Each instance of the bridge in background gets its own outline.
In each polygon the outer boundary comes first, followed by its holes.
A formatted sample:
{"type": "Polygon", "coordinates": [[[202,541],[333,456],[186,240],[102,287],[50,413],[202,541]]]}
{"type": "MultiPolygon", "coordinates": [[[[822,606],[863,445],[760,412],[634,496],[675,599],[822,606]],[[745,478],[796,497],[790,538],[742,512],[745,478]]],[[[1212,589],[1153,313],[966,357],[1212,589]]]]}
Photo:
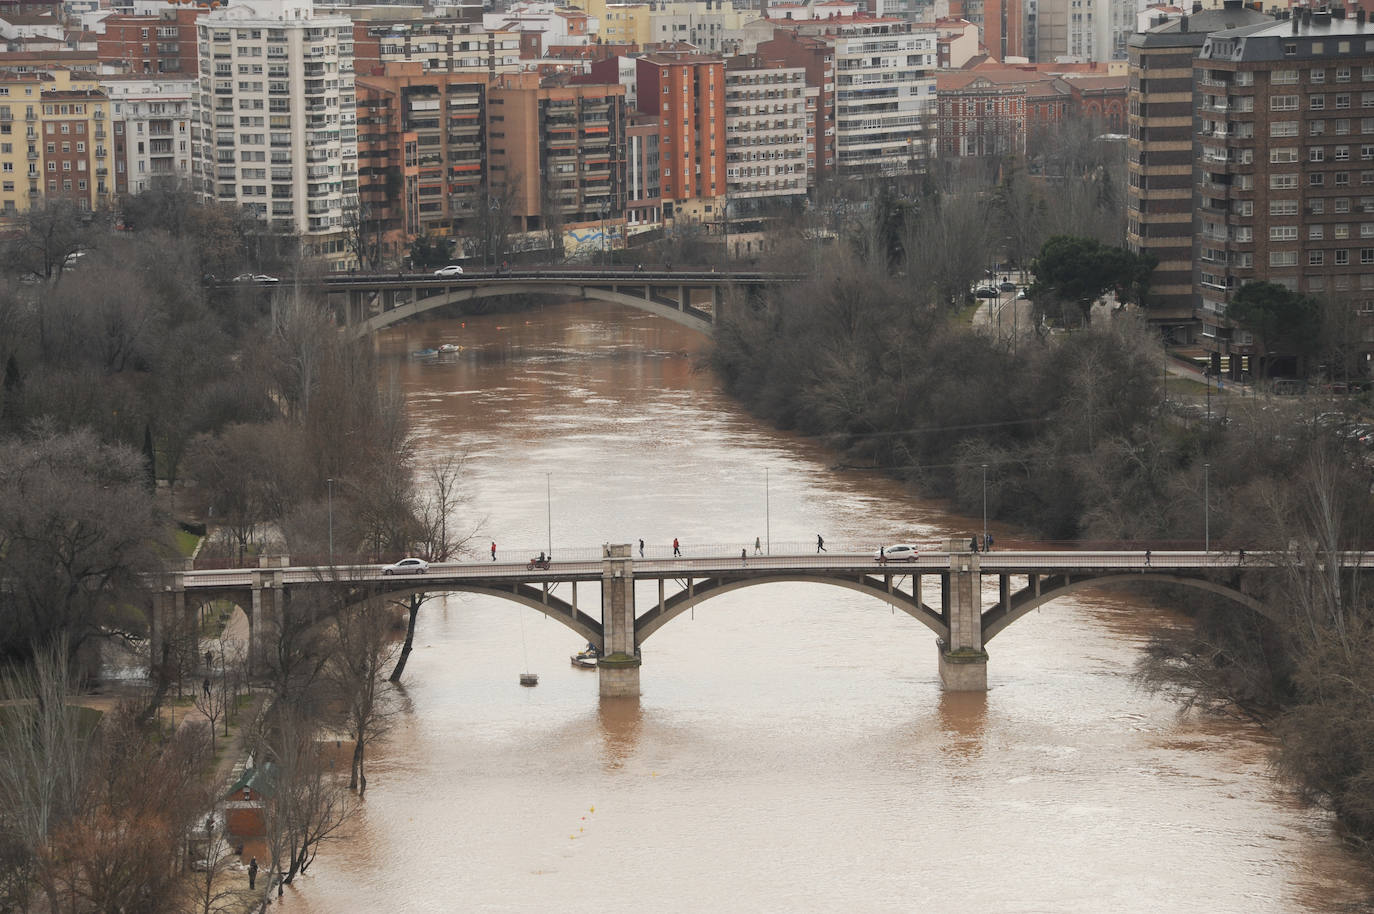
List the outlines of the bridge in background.
{"type": "MultiPolygon", "coordinates": [[[[515,295],[543,295],[610,302],[646,311],[704,333],[712,333],[728,288],[757,292],[775,284],[800,281],[801,276],[777,273],[652,270],[629,268],[522,268],[472,272],[456,276],[408,273],[332,275],[322,279],[302,281],[303,287],[321,290],[342,324],[358,335],[368,335],[393,324],[437,308],[474,299],[515,295]]],[[[292,286],[259,284],[285,294],[292,286]]]]}
{"type": "MultiPolygon", "coordinates": [[[[153,657],[160,655],[166,621],[210,599],[227,599],[244,608],[251,622],[250,663],[261,657],[267,633],[290,609],[292,594],[331,589],[347,604],[370,598],[401,598],[414,593],[463,592],[502,598],[546,614],[600,649],[600,687],[602,696],[638,696],[642,643],[670,621],[709,599],[749,587],[782,582],[808,582],[841,587],[867,594],[904,612],[936,634],[941,681],[948,690],[986,690],[987,643],[1028,612],[1086,587],[1171,583],[1213,593],[1273,620],[1279,617],[1253,594],[1259,578],[1288,563],[1286,554],[1203,551],[1027,551],[969,552],[966,541],[950,540],[942,551],[922,552],[915,563],[879,563],[872,554],[719,555],[687,558],[634,558],[628,545],[603,546],[600,557],[550,563],[548,568],[500,562],[435,563],[422,575],[387,576],[381,565],[292,567],[285,556],[264,556],[260,568],[170,571],[161,576],[153,616],[153,657]],[[591,600],[579,602],[578,585],[598,587],[591,600]]],[[[1353,572],[1369,567],[1374,553],[1344,553],[1340,567],[1353,572]]]]}

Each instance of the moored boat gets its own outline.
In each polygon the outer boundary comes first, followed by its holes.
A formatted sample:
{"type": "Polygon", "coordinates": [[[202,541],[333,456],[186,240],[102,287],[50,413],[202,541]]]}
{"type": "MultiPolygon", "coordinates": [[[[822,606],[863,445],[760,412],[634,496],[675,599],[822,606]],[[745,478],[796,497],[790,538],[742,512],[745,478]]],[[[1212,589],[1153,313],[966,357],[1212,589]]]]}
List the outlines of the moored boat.
{"type": "Polygon", "coordinates": [[[599,656],[599,652],[594,645],[589,643],[586,649],[570,656],[570,660],[573,666],[581,668],[592,669],[596,669],[599,656]]]}
{"type": "Polygon", "coordinates": [[[442,354],[448,354],[455,353],[461,350],[461,348],[458,344],[450,343],[443,343],[438,348],[438,352],[442,354]]]}
{"type": "Polygon", "coordinates": [[[411,356],[413,358],[419,359],[430,358],[437,356],[438,350],[431,348],[425,348],[412,351],[411,356]]]}

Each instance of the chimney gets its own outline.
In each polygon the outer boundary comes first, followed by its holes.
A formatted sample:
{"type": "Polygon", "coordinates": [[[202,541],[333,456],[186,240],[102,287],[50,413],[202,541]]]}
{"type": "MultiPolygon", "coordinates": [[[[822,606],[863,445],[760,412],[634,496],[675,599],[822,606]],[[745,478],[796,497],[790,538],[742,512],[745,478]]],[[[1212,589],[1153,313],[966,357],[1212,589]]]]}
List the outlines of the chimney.
{"type": "Polygon", "coordinates": [[[1186,34],[1189,30],[1189,15],[1182,15],[1179,20],[1179,31],[1186,34]]]}
{"type": "Polygon", "coordinates": [[[1346,9],[1342,5],[1331,9],[1332,18],[1338,21],[1343,21],[1346,17],[1346,9]]]}
{"type": "Polygon", "coordinates": [[[1356,21],[1361,26],[1365,25],[1366,18],[1366,14],[1364,9],[1361,7],[1356,9],[1356,21]]]}
{"type": "Polygon", "coordinates": [[[1203,9],[1203,5],[1201,0],[1194,0],[1192,7],[1192,13],[1195,14],[1200,13],[1203,9]]]}

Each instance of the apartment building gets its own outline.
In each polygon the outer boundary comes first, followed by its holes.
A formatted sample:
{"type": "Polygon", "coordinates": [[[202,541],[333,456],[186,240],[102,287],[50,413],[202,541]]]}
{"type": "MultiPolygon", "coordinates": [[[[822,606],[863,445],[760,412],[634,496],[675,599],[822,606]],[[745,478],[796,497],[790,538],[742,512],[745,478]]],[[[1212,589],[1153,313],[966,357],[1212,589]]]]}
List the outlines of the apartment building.
{"type": "Polygon", "coordinates": [[[102,77],[101,84],[111,103],[111,137],[114,155],[113,188],[116,194],[136,194],[149,189],[157,181],[189,182],[191,178],[191,128],[194,122],[193,104],[197,94],[197,80],[189,73],[183,77],[171,79],[157,75],[102,77]]]}
{"type": "Polygon", "coordinates": [[[661,202],[660,147],[660,127],[658,116],[642,114],[631,109],[627,100],[627,119],[626,218],[627,232],[645,231],[661,226],[663,221],[661,202]]]}
{"type": "Polygon", "coordinates": [[[808,187],[814,187],[835,174],[835,81],[834,48],[828,40],[802,35],[789,28],[776,28],[771,39],[757,43],[757,54],[762,59],[800,68],[805,72],[807,85],[816,90],[814,96],[806,98],[808,119],[806,134],[808,141],[806,164],[808,187]]]}
{"type": "MultiPolygon", "coordinates": [[[[1193,284],[1194,156],[1193,62],[1210,32],[1273,21],[1267,15],[1244,7],[1239,0],[1229,0],[1222,10],[1205,10],[1159,23],[1131,39],[1128,83],[1127,150],[1127,246],[1136,253],[1149,253],[1157,259],[1147,306],[1149,317],[1177,342],[1189,342],[1195,331],[1193,284]]],[[[1227,140],[1232,126],[1213,117],[1208,138],[1227,140]]],[[[1252,133],[1253,124],[1243,128],[1252,133]]]]}
{"type": "Polygon", "coordinates": [[[110,133],[110,105],[108,97],[99,89],[88,84],[84,87],[58,88],[43,91],[40,98],[43,178],[42,182],[43,198],[49,201],[60,199],[70,200],[84,210],[94,210],[111,199],[112,148],[110,133]]]}
{"type": "Polygon", "coordinates": [[[103,19],[104,33],[97,38],[97,53],[103,66],[138,74],[181,74],[193,79],[197,72],[198,51],[197,20],[208,12],[208,8],[176,6],[150,16],[112,15],[103,19]]]}
{"type": "Polygon", "coordinates": [[[651,27],[652,3],[609,3],[604,0],[581,0],[578,4],[590,17],[599,23],[598,36],[603,43],[643,46],[655,40],[651,27]]]}
{"type": "MultiPolygon", "coordinates": [[[[660,199],[664,217],[706,220],[726,193],[725,71],[722,59],[699,54],[689,46],[664,48],[633,60],[636,104],[639,112],[659,119],[660,199]]],[[[598,62],[591,67],[591,78],[607,83],[620,81],[622,68],[619,59],[598,62]]]]}
{"type": "Polygon", "coordinates": [[[765,62],[755,54],[730,58],[725,65],[726,188],[731,201],[774,199],[805,195],[807,191],[808,108],[806,102],[819,92],[816,88],[807,86],[805,68],[765,62]]]}
{"type": "Polygon", "coordinates": [[[536,232],[585,225],[605,225],[607,232],[623,235],[626,162],[624,89],[618,82],[562,85],[540,79],[537,73],[501,75],[491,87],[489,101],[490,182],[502,190],[510,210],[506,213],[515,231],[536,232]]]}
{"type": "Polygon", "coordinates": [[[731,49],[724,46],[725,32],[742,26],[741,17],[726,0],[675,0],[675,2],[660,2],[655,4],[650,14],[650,41],[657,43],[688,43],[703,53],[716,54],[726,53],[731,49]]]}
{"type": "Polygon", "coordinates": [[[1248,280],[1266,280],[1349,307],[1363,317],[1360,341],[1367,361],[1374,353],[1374,27],[1359,10],[1354,19],[1323,11],[1295,10],[1292,18],[1214,32],[1207,37],[1194,64],[1195,110],[1201,128],[1195,163],[1198,211],[1195,284],[1202,343],[1218,366],[1227,355],[1229,371],[1262,373],[1250,364],[1260,356],[1271,362],[1282,354],[1260,353],[1250,332],[1226,319],[1226,307],[1233,294],[1248,280]]]}
{"type": "Polygon", "coordinates": [[[357,21],[354,26],[354,67],[358,75],[381,74],[388,64],[417,62],[428,72],[484,72],[490,77],[520,70],[520,33],[510,30],[488,28],[477,22],[440,19],[423,20],[357,21]]]}
{"type": "Polygon", "coordinates": [[[203,198],[244,208],[275,229],[299,232],[308,253],[336,269],[345,269],[352,263],[345,231],[346,213],[357,211],[356,105],[353,66],[353,22],[343,17],[316,17],[310,0],[245,0],[202,16],[198,24],[199,52],[198,121],[192,138],[194,178],[203,198]]]}
{"type": "Polygon", "coordinates": [[[29,209],[32,204],[40,200],[44,189],[42,155],[41,95],[45,87],[52,87],[55,81],[51,74],[32,72],[0,72],[0,218],[11,218],[29,209]]]}
{"type": "Polygon", "coordinates": [[[0,73],[0,218],[13,217],[46,200],[67,199],[86,210],[93,210],[110,201],[113,189],[109,99],[89,75],[59,70],[37,73],[0,73]]]}
{"type": "Polygon", "coordinates": [[[425,72],[420,62],[386,64],[383,75],[358,75],[355,80],[357,98],[359,194],[366,231],[381,242],[384,256],[395,257],[410,237],[419,234],[450,236],[473,220],[486,179],[488,78],[485,72],[459,73],[425,72]]]}
{"type": "Polygon", "coordinates": [[[908,174],[924,171],[935,139],[935,77],[938,37],[932,26],[917,26],[901,19],[835,18],[798,25],[800,32],[831,41],[834,61],[835,163],[839,176],[908,174]]]}

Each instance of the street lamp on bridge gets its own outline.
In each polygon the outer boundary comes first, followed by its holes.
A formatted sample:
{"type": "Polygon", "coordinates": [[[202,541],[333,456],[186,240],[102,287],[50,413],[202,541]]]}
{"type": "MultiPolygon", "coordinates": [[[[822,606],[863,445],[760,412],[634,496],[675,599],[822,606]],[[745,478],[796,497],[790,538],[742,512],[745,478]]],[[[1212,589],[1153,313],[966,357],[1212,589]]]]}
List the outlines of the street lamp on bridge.
{"type": "Polygon", "coordinates": [[[332,487],[334,481],[332,477],[326,479],[327,485],[328,536],[328,541],[330,564],[332,567],[334,563],[334,553],[332,521],[332,487]]]}
{"type": "Polygon", "coordinates": [[[983,505],[982,543],[985,549],[987,542],[987,469],[988,465],[985,463],[981,465],[982,471],[983,505]]]}
{"type": "Polygon", "coordinates": [[[1205,536],[1204,547],[1206,552],[1210,552],[1210,525],[1209,512],[1210,508],[1209,487],[1209,479],[1210,463],[1204,463],[1204,538],[1205,536]]]}

